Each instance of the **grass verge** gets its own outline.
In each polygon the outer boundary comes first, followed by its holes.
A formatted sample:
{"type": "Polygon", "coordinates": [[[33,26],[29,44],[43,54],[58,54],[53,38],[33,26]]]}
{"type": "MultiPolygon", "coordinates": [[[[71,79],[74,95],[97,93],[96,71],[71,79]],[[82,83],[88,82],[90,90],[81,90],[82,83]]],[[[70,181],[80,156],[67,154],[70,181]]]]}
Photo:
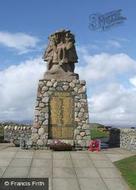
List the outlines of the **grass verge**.
{"type": "Polygon", "coordinates": [[[136,190],[136,155],[129,157],[122,160],[116,161],[115,164],[116,166],[120,171],[122,175],[128,184],[131,189],[132,190],[136,190]]]}

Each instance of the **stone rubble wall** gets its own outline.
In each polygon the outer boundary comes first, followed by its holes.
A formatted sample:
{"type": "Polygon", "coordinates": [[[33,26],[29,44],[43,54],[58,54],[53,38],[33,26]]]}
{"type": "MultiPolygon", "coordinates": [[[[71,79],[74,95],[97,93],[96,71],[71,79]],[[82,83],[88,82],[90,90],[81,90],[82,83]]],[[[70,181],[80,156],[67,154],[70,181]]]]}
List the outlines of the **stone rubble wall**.
{"type": "Polygon", "coordinates": [[[124,128],[125,129],[120,129],[120,147],[123,148],[134,151],[136,151],[136,129],[132,129],[124,128]]]}
{"type": "Polygon", "coordinates": [[[4,140],[7,141],[12,142],[16,144],[20,145],[20,140],[22,139],[27,142],[30,138],[31,140],[31,126],[25,125],[27,126],[19,126],[21,125],[17,126],[8,125],[4,127],[4,140]]]}

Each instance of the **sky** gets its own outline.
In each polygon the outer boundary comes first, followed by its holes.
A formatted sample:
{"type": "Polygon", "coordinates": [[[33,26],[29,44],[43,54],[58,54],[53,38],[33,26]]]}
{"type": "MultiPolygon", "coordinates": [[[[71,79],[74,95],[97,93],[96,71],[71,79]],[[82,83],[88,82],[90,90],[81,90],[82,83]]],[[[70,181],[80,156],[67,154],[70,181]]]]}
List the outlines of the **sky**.
{"type": "Polygon", "coordinates": [[[0,120],[32,120],[34,116],[34,106],[35,104],[38,80],[43,78],[43,74],[46,70],[46,64],[42,59],[43,54],[48,42],[48,36],[55,31],[62,28],[68,28],[75,34],[76,42],[76,47],[79,59],[76,65],[76,71],[80,76],[80,80],[87,80],[87,91],[89,107],[90,122],[96,122],[109,125],[136,126],[136,40],[136,24],[135,26],[136,13],[135,9],[136,3],[134,0],[129,1],[119,0],[74,0],[56,0],[19,0],[1,0],[0,3],[0,120]],[[122,9],[121,15],[127,18],[123,24],[116,25],[104,31],[90,30],[89,25],[90,21],[89,16],[93,14],[103,14],[122,9]]]}

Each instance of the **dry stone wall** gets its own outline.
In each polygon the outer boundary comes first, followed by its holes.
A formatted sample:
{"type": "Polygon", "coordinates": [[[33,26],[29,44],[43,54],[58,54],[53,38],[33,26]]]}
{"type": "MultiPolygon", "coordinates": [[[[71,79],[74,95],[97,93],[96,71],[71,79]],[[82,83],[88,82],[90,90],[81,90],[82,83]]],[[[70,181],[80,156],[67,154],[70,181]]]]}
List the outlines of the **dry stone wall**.
{"type": "Polygon", "coordinates": [[[136,129],[131,129],[125,128],[127,129],[120,129],[120,147],[123,148],[134,151],[136,151],[136,129]]]}
{"type": "Polygon", "coordinates": [[[15,145],[22,146],[23,148],[24,144],[30,144],[31,147],[32,144],[31,139],[31,135],[32,131],[31,130],[31,126],[25,125],[27,126],[22,126],[18,125],[14,126],[10,125],[8,125],[4,127],[4,140],[6,141],[13,142],[15,145]]]}

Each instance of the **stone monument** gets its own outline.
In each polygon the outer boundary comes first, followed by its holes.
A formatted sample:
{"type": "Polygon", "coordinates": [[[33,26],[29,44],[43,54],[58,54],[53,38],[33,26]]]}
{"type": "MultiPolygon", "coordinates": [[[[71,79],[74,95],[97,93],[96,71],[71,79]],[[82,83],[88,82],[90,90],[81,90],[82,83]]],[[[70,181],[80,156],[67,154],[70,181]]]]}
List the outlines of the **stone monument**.
{"type": "Polygon", "coordinates": [[[74,73],[75,65],[78,61],[78,59],[75,47],[75,38],[71,31],[63,29],[64,30],[57,31],[49,36],[49,43],[45,52],[43,58],[47,63],[47,70],[44,74],[43,79],[39,80],[38,88],[37,97],[35,108],[35,115],[34,122],[32,128],[32,135],[31,137],[33,144],[41,146],[46,146],[54,140],[56,139],[66,143],[69,143],[75,146],[81,145],[83,147],[87,146],[90,140],[89,118],[87,97],[86,90],[86,82],[83,80],[79,80],[79,74],[74,73]]]}

